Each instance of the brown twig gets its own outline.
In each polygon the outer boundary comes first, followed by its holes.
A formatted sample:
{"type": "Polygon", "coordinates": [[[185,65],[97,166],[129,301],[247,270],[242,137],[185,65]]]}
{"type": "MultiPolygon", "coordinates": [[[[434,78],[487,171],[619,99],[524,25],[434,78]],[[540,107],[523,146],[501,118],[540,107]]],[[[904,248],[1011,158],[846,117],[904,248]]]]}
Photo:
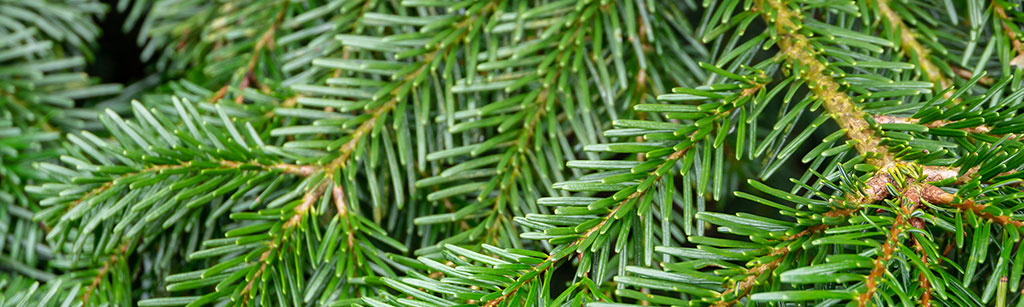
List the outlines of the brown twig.
{"type": "Polygon", "coordinates": [[[228,168],[239,168],[246,165],[257,165],[266,170],[276,170],[283,173],[307,177],[322,169],[321,167],[314,165],[300,165],[285,163],[280,163],[268,165],[254,164],[249,164],[246,162],[240,162],[223,160],[220,164],[228,168]]]}
{"type": "Polygon", "coordinates": [[[1009,64],[1019,67],[1024,67],[1024,45],[1017,36],[1017,32],[1018,30],[1011,20],[1001,2],[997,0],[991,0],[993,11],[1000,20],[1004,31],[1008,37],[1016,54],[1009,64]]]}
{"type": "MultiPolygon", "coordinates": [[[[923,290],[920,301],[922,306],[927,307],[931,307],[931,296],[932,288],[925,274],[921,272],[918,277],[920,285],[923,290]]],[[[916,237],[912,237],[914,248],[917,253],[921,255],[921,262],[927,264],[928,262],[928,258],[916,237]]],[[[921,226],[913,225],[917,228],[923,228],[923,221],[919,218],[911,218],[912,225],[919,222],[921,226]]],[[[926,270],[927,266],[921,269],[926,270]]]]}
{"type": "Polygon", "coordinates": [[[987,205],[977,203],[973,200],[969,199],[963,199],[958,202],[954,194],[948,193],[937,187],[927,184],[922,192],[922,198],[932,204],[947,205],[957,208],[964,211],[970,211],[978,216],[1003,226],[1020,227],[1024,226],[1024,222],[1016,220],[1009,216],[1001,215],[997,215],[984,211],[987,205]]]}
{"type": "Polygon", "coordinates": [[[761,264],[747,270],[747,274],[745,278],[732,284],[722,292],[722,297],[731,293],[738,293],[734,299],[726,301],[719,301],[710,306],[717,307],[725,307],[733,305],[748,294],[758,284],[757,279],[764,274],[769,274],[782,263],[786,256],[791,250],[787,247],[783,247],[773,251],[769,256],[777,256],[776,260],[761,264]]]}
{"type": "Polygon", "coordinates": [[[886,241],[882,246],[881,254],[874,261],[874,267],[870,273],[866,278],[865,282],[866,290],[855,298],[858,302],[858,306],[862,307],[866,306],[877,288],[878,284],[878,280],[882,278],[885,272],[887,264],[895,250],[895,246],[898,242],[899,235],[902,233],[905,222],[901,214],[897,214],[886,241]]]}
{"type": "MultiPolygon", "coordinates": [[[[866,290],[856,297],[859,306],[863,307],[867,305],[877,288],[879,280],[884,276],[888,263],[895,251],[897,245],[901,242],[900,237],[908,223],[917,226],[923,226],[923,222],[918,218],[911,217],[914,210],[920,205],[922,200],[925,200],[927,194],[933,192],[928,187],[935,187],[929,184],[911,183],[906,185],[900,190],[899,201],[900,207],[898,212],[895,212],[895,218],[885,241],[881,247],[881,254],[874,261],[874,267],[865,280],[866,290]],[[906,219],[910,216],[910,220],[906,219]]],[[[930,302],[930,297],[926,294],[921,302],[930,302]]]]}
{"type": "Polygon", "coordinates": [[[110,255],[109,259],[104,263],[102,268],[98,272],[89,285],[84,291],[81,297],[82,301],[82,306],[87,306],[92,293],[98,288],[104,278],[109,272],[112,266],[118,261],[122,260],[134,242],[125,242],[118,249],[117,253],[110,255]]]}
{"type": "Polygon", "coordinates": [[[239,86],[239,95],[235,97],[235,104],[242,104],[244,99],[244,95],[242,91],[249,87],[251,83],[256,82],[254,74],[254,71],[262,50],[266,48],[273,51],[276,31],[282,22],[290,2],[290,0],[285,0],[282,5],[281,9],[276,16],[274,21],[255,44],[252,55],[246,66],[245,72],[239,86]]]}
{"type": "MultiPolygon", "coordinates": [[[[930,128],[942,128],[951,124],[957,123],[958,121],[937,120],[925,123],[920,123],[920,119],[914,118],[892,116],[890,115],[874,115],[873,118],[876,123],[883,124],[895,123],[908,124],[918,124],[930,128]]],[[[992,129],[986,125],[982,124],[978,126],[958,129],[971,133],[988,134],[992,129]]]]}

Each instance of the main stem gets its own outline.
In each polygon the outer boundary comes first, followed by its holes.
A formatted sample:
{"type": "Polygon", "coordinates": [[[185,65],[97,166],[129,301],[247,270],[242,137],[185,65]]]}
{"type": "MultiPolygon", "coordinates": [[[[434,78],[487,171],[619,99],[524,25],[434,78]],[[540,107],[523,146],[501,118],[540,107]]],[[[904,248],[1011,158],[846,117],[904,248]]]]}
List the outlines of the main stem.
{"type": "Polygon", "coordinates": [[[825,64],[815,56],[816,51],[811,46],[808,37],[798,32],[801,27],[797,21],[802,19],[799,12],[793,11],[780,1],[774,1],[756,0],[756,9],[761,12],[767,23],[774,25],[778,34],[777,46],[781,49],[780,55],[794,68],[799,67],[799,72],[801,79],[805,80],[813,95],[821,101],[827,112],[841,128],[845,130],[848,137],[857,143],[853,146],[868,158],[871,163],[881,168],[891,165],[892,157],[886,154],[888,148],[880,144],[880,139],[874,136],[875,131],[865,119],[866,113],[854,104],[852,100],[845,92],[840,90],[840,85],[827,72],[825,64]],[[773,10],[776,15],[770,15],[773,10]]]}

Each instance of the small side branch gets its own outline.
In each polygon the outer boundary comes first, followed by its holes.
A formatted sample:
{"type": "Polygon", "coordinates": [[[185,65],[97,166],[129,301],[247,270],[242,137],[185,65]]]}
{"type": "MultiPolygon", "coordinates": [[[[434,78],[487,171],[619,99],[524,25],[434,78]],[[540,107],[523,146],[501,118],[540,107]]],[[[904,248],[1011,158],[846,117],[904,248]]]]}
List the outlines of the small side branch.
{"type": "Polygon", "coordinates": [[[922,191],[922,198],[932,204],[947,205],[965,211],[970,211],[980,217],[991,221],[1002,226],[1019,227],[1024,226],[1024,223],[1009,216],[993,214],[984,210],[988,205],[976,203],[973,199],[965,199],[955,202],[956,198],[953,194],[946,192],[939,188],[931,185],[925,185],[922,191]]]}
{"type": "Polygon", "coordinates": [[[88,306],[88,302],[93,292],[98,288],[102,281],[118,261],[122,261],[127,254],[132,245],[132,242],[126,242],[119,247],[118,252],[110,256],[100,269],[89,285],[84,291],[82,295],[82,306],[88,306]]]}
{"type": "Polygon", "coordinates": [[[1016,35],[1019,30],[1018,26],[1013,23],[1011,18],[1006,14],[1006,8],[1002,6],[1002,2],[997,0],[991,1],[994,14],[1001,22],[1004,31],[1009,39],[1012,46],[1016,54],[1009,64],[1019,67],[1024,67],[1024,45],[1016,35]]]}

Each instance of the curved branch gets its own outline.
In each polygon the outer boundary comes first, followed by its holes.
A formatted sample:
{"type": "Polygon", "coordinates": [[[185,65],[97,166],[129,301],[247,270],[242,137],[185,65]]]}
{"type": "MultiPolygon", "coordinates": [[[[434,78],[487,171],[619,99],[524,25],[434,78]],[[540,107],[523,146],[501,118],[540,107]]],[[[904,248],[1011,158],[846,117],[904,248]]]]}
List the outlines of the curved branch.
{"type": "Polygon", "coordinates": [[[887,153],[887,147],[880,144],[882,140],[875,136],[875,131],[864,118],[866,113],[861,110],[845,92],[840,90],[840,85],[826,71],[826,64],[816,57],[817,52],[810,44],[810,39],[797,31],[802,27],[799,23],[802,18],[799,12],[793,11],[785,4],[777,0],[755,0],[755,8],[770,25],[774,23],[778,36],[776,43],[780,50],[780,56],[794,66],[801,67],[800,78],[806,81],[811,93],[821,101],[827,112],[841,128],[846,130],[847,137],[856,142],[854,147],[882,170],[892,164],[893,157],[887,153]]]}
{"type": "Polygon", "coordinates": [[[899,14],[892,9],[889,5],[889,0],[877,0],[876,3],[880,12],[895,30],[900,34],[900,42],[902,46],[902,51],[909,57],[916,56],[917,62],[928,79],[934,83],[935,92],[940,92],[953,85],[952,80],[945,75],[936,64],[931,61],[930,54],[930,50],[922,45],[916,38],[916,31],[905,24],[899,14]]]}

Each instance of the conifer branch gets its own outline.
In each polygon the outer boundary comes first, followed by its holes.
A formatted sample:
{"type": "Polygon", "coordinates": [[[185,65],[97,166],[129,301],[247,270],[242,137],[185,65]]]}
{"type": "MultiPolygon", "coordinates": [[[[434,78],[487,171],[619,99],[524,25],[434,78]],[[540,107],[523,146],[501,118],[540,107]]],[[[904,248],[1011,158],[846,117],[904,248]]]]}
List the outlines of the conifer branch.
{"type": "MultiPolygon", "coordinates": [[[[772,274],[774,270],[783,262],[790,253],[798,251],[802,248],[802,245],[793,245],[797,240],[808,236],[821,234],[833,226],[824,224],[818,224],[807,228],[793,235],[787,237],[775,245],[783,247],[774,249],[769,255],[779,257],[767,263],[759,264],[746,270],[744,279],[731,283],[721,292],[723,297],[725,297],[730,294],[735,294],[734,298],[717,302],[711,305],[717,307],[725,307],[732,306],[751,293],[754,288],[759,285],[758,280],[765,274],[772,274]]],[[[852,209],[844,209],[834,208],[821,215],[828,217],[847,217],[851,216],[860,209],[858,204],[875,202],[886,197],[876,193],[873,194],[869,193],[867,197],[863,199],[856,199],[852,200],[859,207],[852,209]]],[[[888,177],[886,174],[880,173],[871,179],[888,177]]]]}
{"type": "MultiPolygon", "coordinates": [[[[599,230],[623,208],[623,204],[635,199],[639,198],[649,191],[651,186],[644,190],[638,190],[617,202],[617,206],[604,216],[602,221],[587,230],[576,240],[561,249],[566,250],[575,250],[581,247],[584,242],[588,242],[589,237],[599,230]]],[[[484,307],[492,307],[496,306],[513,294],[522,286],[541,274],[533,274],[529,279],[516,282],[516,287],[503,290],[503,295],[487,302],[484,307]]],[[[572,252],[563,252],[564,256],[558,257],[554,254],[545,259],[543,263],[533,267],[532,270],[538,271],[553,268],[555,263],[574,253],[572,252]]],[[[671,154],[656,169],[660,169],[663,165],[671,165],[680,159],[691,147],[688,147],[671,154]]],[[[663,174],[652,172],[647,175],[653,177],[655,182],[659,180],[663,174]]]]}
{"type": "MultiPolygon", "coordinates": [[[[341,167],[345,164],[363,136],[367,135],[375,126],[379,117],[391,111],[398,103],[400,99],[404,99],[399,94],[405,91],[409,91],[419,85],[421,75],[429,69],[432,63],[447,54],[456,44],[441,45],[433,44],[433,50],[423,55],[424,60],[417,69],[408,75],[402,77],[399,85],[394,87],[390,94],[392,98],[380,106],[370,112],[371,117],[367,119],[351,134],[351,138],[338,149],[342,153],[325,167],[329,170],[331,170],[341,167]]],[[[467,17],[454,25],[455,31],[472,26],[480,15],[474,15],[467,17]]],[[[488,2],[478,13],[488,12],[496,8],[495,2],[488,2]]],[[[469,31],[462,31],[459,37],[453,41],[459,42],[463,40],[469,31]]]]}
{"type": "Polygon", "coordinates": [[[119,261],[123,261],[127,256],[128,251],[134,243],[132,242],[125,242],[118,249],[117,253],[110,255],[108,260],[104,262],[102,267],[99,270],[97,274],[92,280],[86,288],[81,296],[82,305],[87,306],[92,293],[98,288],[103,280],[112,268],[110,267],[114,265],[119,261]]]}
{"type": "Polygon", "coordinates": [[[260,37],[253,48],[252,55],[247,64],[239,86],[239,95],[235,97],[235,103],[239,104],[243,103],[244,97],[244,90],[249,87],[250,83],[255,81],[254,70],[260,57],[262,50],[265,48],[273,49],[275,42],[275,33],[283,20],[291,0],[284,0],[280,10],[269,27],[260,37]]]}
{"type": "Polygon", "coordinates": [[[855,298],[858,302],[858,306],[863,307],[867,305],[875,293],[878,287],[879,280],[883,278],[889,262],[895,252],[896,246],[900,241],[900,237],[904,231],[904,227],[906,223],[903,217],[903,213],[897,213],[894,221],[887,236],[887,240],[882,244],[880,253],[873,261],[874,266],[870,273],[865,280],[865,285],[866,289],[855,298]]]}
{"type": "Polygon", "coordinates": [[[786,258],[790,251],[789,247],[784,246],[771,252],[768,256],[776,256],[777,258],[771,262],[760,264],[746,270],[746,277],[742,280],[737,281],[731,284],[721,292],[723,297],[732,294],[736,295],[734,299],[719,301],[710,306],[717,307],[726,307],[734,305],[749,294],[758,284],[757,279],[766,274],[771,274],[786,258]]]}
{"type": "Polygon", "coordinates": [[[774,24],[779,36],[776,43],[781,51],[781,56],[794,68],[799,67],[800,78],[806,81],[813,95],[823,102],[822,104],[838,125],[845,130],[848,137],[856,142],[854,146],[860,153],[867,155],[876,166],[883,168],[893,163],[893,158],[888,154],[885,146],[880,145],[881,140],[874,135],[875,131],[864,118],[866,113],[861,110],[845,92],[840,90],[840,85],[830,75],[826,74],[826,65],[815,56],[816,52],[810,45],[809,39],[798,31],[802,26],[798,23],[802,18],[799,13],[792,10],[780,0],[755,0],[755,6],[769,24],[774,24]]]}
{"type": "Polygon", "coordinates": [[[282,225],[280,231],[277,232],[280,236],[275,236],[269,241],[267,250],[262,253],[259,258],[260,266],[254,273],[242,289],[239,296],[242,298],[243,305],[245,305],[254,284],[262,275],[278,249],[283,246],[295,227],[299,226],[303,219],[312,210],[313,206],[321,197],[325,192],[328,185],[328,181],[323,181],[315,187],[306,192],[302,199],[301,203],[293,209],[294,213],[282,225]]]}
{"type": "Polygon", "coordinates": [[[996,0],[991,0],[992,7],[995,17],[998,18],[1002,26],[1004,32],[1007,36],[1015,53],[1010,64],[1019,67],[1024,67],[1024,45],[1018,37],[1019,28],[1006,13],[1007,8],[1003,6],[1002,1],[996,0]]]}
{"type": "MultiPolygon", "coordinates": [[[[538,78],[543,82],[542,89],[533,101],[534,109],[530,114],[530,118],[523,123],[516,147],[518,151],[503,163],[512,166],[507,182],[513,182],[525,169],[518,164],[526,157],[528,149],[533,142],[537,123],[553,106],[548,106],[549,95],[553,95],[550,88],[557,85],[549,84],[549,80],[558,80],[562,73],[564,68],[556,69],[549,67],[548,69],[538,73],[543,77],[538,78]]],[[[577,33],[584,30],[582,26],[583,16],[578,16],[571,22],[574,29],[570,31],[570,41],[565,45],[572,46],[583,42],[577,41],[577,33]]],[[[561,58],[568,52],[569,56],[585,56],[575,53],[576,48],[568,48],[557,51],[556,58],[561,58]]],[[[498,234],[499,221],[495,220],[486,233],[487,237],[498,234]]],[[[513,197],[511,187],[507,185],[501,185],[500,191],[505,194],[507,199],[513,197]]],[[[502,202],[496,200],[490,214],[495,215],[500,211],[498,207],[502,202]]],[[[556,103],[557,98],[551,100],[556,103]]],[[[520,112],[527,112],[528,109],[520,112]]]]}
{"type": "Polygon", "coordinates": [[[935,92],[940,92],[953,85],[952,81],[944,75],[940,68],[931,60],[930,54],[930,50],[921,44],[916,38],[917,34],[914,29],[906,25],[898,13],[893,10],[889,5],[889,0],[877,0],[875,1],[880,13],[890,24],[900,36],[900,41],[902,46],[901,51],[909,57],[914,57],[923,72],[934,85],[935,92]]]}
{"type": "Polygon", "coordinates": [[[793,304],[1014,305],[1024,257],[1013,257],[1021,229],[1024,110],[1020,69],[1024,64],[1020,6],[1001,0],[954,2],[945,5],[887,0],[865,2],[768,0],[705,2],[701,8],[658,0],[631,2],[536,0],[399,1],[327,0],[122,1],[111,13],[126,17],[125,29],[136,28],[146,72],[155,74],[112,100],[113,87],[95,86],[79,71],[109,50],[98,38],[103,8],[97,0],[63,3],[0,2],[0,64],[0,111],[0,260],[0,300],[13,305],[105,304],[150,306],[219,305],[531,305],[734,305],[793,304]],[[564,275],[575,276],[566,289],[554,286],[564,275]]]}
{"type": "MultiPolygon", "coordinates": [[[[267,171],[278,171],[282,173],[306,177],[311,175],[318,171],[318,167],[311,165],[298,165],[286,163],[280,163],[268,165],[264,165],[254,161],[241,162],[226,160],[220,160],[218,163],[225,169],[237,169],[248,166],[256,166],[262,168],[267,171]]],[[[138,171],[122,174],[119,178],[129,177],[146,173],[153,173],[180,169],[192,167],[194,161],[187,161],[177,164],[153,165],[138,171]]],[[[69,205],[68,210],[69,210],[81,202],[89,198],[97,195],[113,187],[118,182],[115,180],[111,180],[91,190],[77,199],[69,205]]]]}
{"type": "MultiPolygon", "coordinates": [[[[624,204],[641,197],[651,189],[654,185],[652,184],[644,190],[637,190],[620,200],[616,201],[616,206],[597,224],[583,232],[579,238],[566,246],[565,249],[578,249],[583,242],[588,242],[588,238],[603,227],[613,217],[623,208],[624,204]]],[[[687,146],[675,151],[667,156],[664,161],[652,169],[656,170],[649,173],[646,180],[653,182],[658,182],[662,176],[673,171],[670,170],[663,174],[658,172],[667,165],[673,165],[681,158],[695,145],[694,141],[698,138],[698,131],[692,131],[688,138],[690,141],[687,146]]],[[[530,281],[526,280],[521,282],[517,282],[517,287],[510,290],[506,289],[502,295],[495,299],[487,302],[485,306],[490,307],[496,306],[515,292],[520,287],[530,281]]],[[[745,89],[733,100],[737,101],[755,94],[759,91],[749,89],[758,89],[766,83],[755,82],[751,82],[752,87],[745,89]]],[[[552,255],[541,264],[534,267],[534,271],[542,267],[546,269],[554,267],[554,263],[559,261],[563,258],[552,255]]],[[[733,112],[736,108],[735,104],[732,108],[724,110],[715,110],[712,114],[714,119],[724,118],[733,112]]],[[[571,255],[573,253],[564,253],[564,257],[571,255]]],[[[531,279],[540,275],[535,273],[531,279]]]]}
{"type": "MultiPolygon", "coordinates": [[[[916,223],[920,223],[919,218],[910,217],[915,208],[919,206],[921,201],[925,199],[931,185],[914,183],[897,183],[904,186],[900,191],[901,195],[897,195],[898,211],[894,212],[895,216],[893,223],[889,227],[889,231],[886,242],[881,246],[881,254],[876,257],[874,261],[874,267],[865,282],[866,290],[856,297],[859,306],[866,306],[878,288],[879,279],[883,278],[889,262],[901,241],[901,236],[905,232],[904,228],[916,222],[914,219],[918,219],[916,223]],[[910,220],[906,220],[909,216],[910,220]]],[[[928,294],[924,294],[923,303],[928,301],[928,294]]],[[[927,289],[927,284],[923,287],[927,289]]]]}
{"type": "MultiPolygon", "coordinates": [[[[67,210],[70,210],[83,201],[106,191],[115,185],[116,181],[113,180],[106,182],[100,186],[93,189],[74,201],[68,206],[67,210]]],[[[136,175],[144,173],[157,172],[165,170],[173,170],[187,167],[191,164],[187,162],[182,164],[170,165],[156,165],[148,167],[138,172],[128,173],[120,177],[124,177],[136,175]]]]}
{"type": "MultiPolygon", "coordinates": [[[[814,56],[815,52],[809,45],[808,37],[798,33],[800,14],[791,10],[780,1],[758,0],[757,6],[769,23],[774,23],[780,36],[777,43],[786,59],[794,66],[802,69],[801,76],[808,84],[813,94],[820,99],[828,112],[847,133],[848,137],[856,142],[854,147],[880,169],[886,169],[896,163],[886,146],[880,144],[880,139],[874,135],[875,131],[865,119],[866,114],[856,106],[847,94],[840,90],[840,85],[825,73],[827,66],[814,56]],[[776,15],[768,15],[769,9],[773,10],[776,15]]],[[[959,176],[959,170],[946,167],[924,166],[929,181],[935,181],[959,176]]],[[[883,196],[884,185],[877,181],[873,183],[869,181],[868,193],[883,196]]],[[[966,182],[967,178],[958,178],[957,182],[966,182]]],[[[885,6],[884,2],[879,0],[879,6],[885,6]]],[[[881,118],[885,120],[897,120],[894,118],[881,118]]]]}
{"type": "Polygon", "coordinates": [[[923,200],[933,204],[946,205],[965,211],[971,211],[976,215],[1000,225],[1010,227],[1020,227],[1024,226],[1024,222],[1013,218],[1012,216],[1001,215],[997,215],[985,210],[987,204],[980,204],[971,199],[959,199],[953,194],[944,191],[937,187],[930,185],[924,185],[921,195],[923,200]]]}

